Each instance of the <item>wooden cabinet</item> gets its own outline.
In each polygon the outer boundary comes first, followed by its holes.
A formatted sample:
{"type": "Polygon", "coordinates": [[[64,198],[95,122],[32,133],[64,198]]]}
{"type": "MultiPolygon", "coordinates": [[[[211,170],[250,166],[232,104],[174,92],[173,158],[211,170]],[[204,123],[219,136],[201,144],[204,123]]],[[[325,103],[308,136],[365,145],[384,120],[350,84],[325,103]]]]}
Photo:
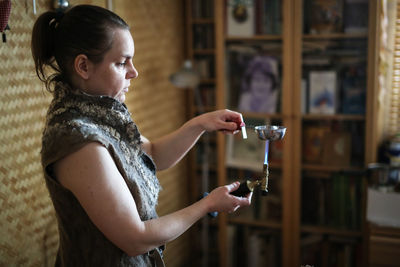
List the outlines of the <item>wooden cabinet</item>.
{"type": "MultiPolygon", "coordinates": [[[[377,1],[367,1],[365,6],[348,6],[355,1],[336,1],[343,6],[333,6],[331,11],[337,11],[339,18],[330,22],[315,22],[313,10],[321,8],[312,4],[325,2],[316,0],[302,0],[206,1],[186,0],[187,14],[189,56],[202,66],[209,65],[202,84],[212,89],[213,102],[205,106],[210,109],[228,108],[238,110],[240,105],[247,126],[265,124],[284,125],[287,129],[287,133],[283,140],[270,145],[270,194],[264,198],[258,191],[254,192],[253,205],[234,214],[220,214],[216,219],[207,221],[208,233],[212,228],[211,240],[218,240],[217,251],[208,256],[216,261],[207,261],[208,266],[256,266],[261,263],[271,266],[298,266],[303,265],[326,266],[362,266],[366,262],[365,193],[364,167],[375,160],[376,148],[375,128],[377,99],[375,93],[376,83],[377,1]],[[240,104],[244,97],[243,80],[247,69],[253,68],[248,63],[254,60],[269,64],[269,71],[274,77],[279,94],[268,96],[268,100],[277,97],[274,110],[254,108],[262,106],[255,101],[247,107],[240,104]],[[232,31],[232,22],[228,20],[237,4],[251,5],[246,10],[246,18],[254,18],[257,23],[245,26],[239,25],[245,30],[232,31]],[[358,22],[349,19],[352,15],[348,10],[367,12],[367,19],[363,18],[358,22]],[[198,13],[208,9],[212,15],[198,18],[198,13]]],[[[228,137],[220,133],[210,137],[215,163],[210,165],[208,187],[213,189],[212,180],[223,186],[231,181],[258,178],[262,175],[264,142],[255,139],[254,131],[248,127],[248,140],[228,137]]],[[[196,184],[193,191],[196,196],[202,192],[196,184]]],[[[196,161],[192,172],[199,174],[196,161]]],[[[193,104],[193,115],[199,110],[193,104]]]]}
{"type": "MultiPolygon", "coordinates": [[[[193,67],[197,71],[200,76],[200,83],[197,88],[192,88],[187,95],[187,101],[189,108],[189,117],[193,117],[204,112],[215,110],[217,105],[216,102],[217,97],[216,80],[216,50],[215,7],[216,3],[212,0],[185,0],[186,42],[187,57],[191,60],[193,67]]],[[[202,197],[204,193],[218,186],[218,166],[224,164],[223,158],[218,157],[218,151],[217,138],[215,133],[205,133],[201,138],[193,150],[189,153],[190,193],[193,202],[202,197]]],[[[219,266],[219,250],[224,248],[218,248],[218,227],[217,220],[206,217],[190,229],[191,241],[191,257],[190,255],[191,266],[219,266]]]]}
{"type": "Polygon", "coordinates": [[[383,227],[372,224],[369,224],[368,241],[368,254],[369,266],[398,266],[399,262],[398,260],[398,256],[400,252],[400,228],[383,227]]]}

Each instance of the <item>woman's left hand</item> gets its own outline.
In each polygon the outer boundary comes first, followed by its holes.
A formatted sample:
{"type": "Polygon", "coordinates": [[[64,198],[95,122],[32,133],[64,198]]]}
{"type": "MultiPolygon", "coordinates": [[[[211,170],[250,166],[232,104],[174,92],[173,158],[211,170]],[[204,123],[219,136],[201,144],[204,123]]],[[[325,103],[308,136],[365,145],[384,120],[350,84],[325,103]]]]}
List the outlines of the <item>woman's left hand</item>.
{"type": "Polygon", "coordinates": [[[209,132],[212,131],[222,131],[226,133],[236,134],[244,124],[241,114],[227,109],[222,110],[218,110],[213,112],[209,112],[201,115],[197,117],[201,126],[202,126],[204,130],[209,132]]]}

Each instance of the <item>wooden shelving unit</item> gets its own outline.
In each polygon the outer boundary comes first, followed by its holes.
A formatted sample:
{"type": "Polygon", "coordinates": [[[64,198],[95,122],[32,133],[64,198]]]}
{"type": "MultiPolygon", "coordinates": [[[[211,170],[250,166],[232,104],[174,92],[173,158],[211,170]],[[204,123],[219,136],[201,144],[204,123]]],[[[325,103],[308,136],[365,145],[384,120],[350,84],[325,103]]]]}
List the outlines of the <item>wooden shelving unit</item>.
{"type": "MultiPolygon", "coordinates": [[[[188,40],[188,56],[195,61],[199,58],[206,57],[212,58],[210,76],[202,79],[201,86],[213,88],[215,100],[214,104],[205,106],[206,111],[224,108],[236,109],[227,102],[231,94],[227,77],[227,48],[231,45],[260,45],[271,44],[272,50],[279,60],[280,86],[280,102],[278,111],[274,113],[242,112],[245,119],[260,119],[287,127],[287,133],[282,143],[281,150],[282,156],[279,162],[270,163],[271,185],[271,195],[266,197],[269,207],[267,215],[260,215],[258,210],[265,201],[258,197],[252,198],[255,208],[245,211],[242,216],[220,214],[217,219],[209,223],[213,229],[214,238],[218,240],[217,251],[210,252],[207,258],[214,258],[203,266],[233,266],[236,258],[241,256],[239,263],[243,265],[246,258],[246,247],[232,252],[245,237],[236,238],[238,234],[231,234],[237,230],[254,236],[258,233],[273,242],[276,266],[299,266],[303,265],[326,266],[338,266],[344,251],[356,251],[361,255],[349,260],[356,266],[365,266],[366,261],[365,192],[365,179],[363,175],[366,164],[375,161],[377,142],[375,129],[377,100],[375,89],[377,83],[376,58],[376,25],[378,5],[376,1],[369,1],[369,18],[368,33],[334,33],[310,34],[304,27],[303,5],[306,0],[281,0],[282,29],[280,34],[262,34],[244,37],[238,36],[226,36],[226,1],[218,0],[211,1],[185,0],[187,10],[188,40]],[[333,114],[312,114],[302,111],[302,82],[307,76],[310,67],[303,64],[304,57],[308,56],[313,47],[319,48],[318,55],[324,54],[324,49],[333,43],[347,44],[359,42],[364,46],[360,57],[364,57],[366,66],[365,89],[365,114],[346,114],[339,109],[333,114]],[[344,219],[332,218],[332,224],[326,216],[316,219],[322,221],[311,223],[303,218],[305,213],[304,200],[307,200],[304,181],[314,181],[319,184],[330,183],[334,188],[337,175],[347,175],[352,182],[357,177],[356,192],[360,198],[356,205],[360,212],[349,217],[357,217],[357,222],[336,222],[344,219]],[[306,162],[304,155],[304,139],[307,135],[306,129],[309,125],[316,127],[331,127],[331,131],[338,129],[349,132],[358,138],[361,144],[361,150],[353,149],[350,163],[342,166],[320,162],[306,162]],[[212,47],[201,47],[194,43],[196,27],[211,27],[214,40],[212,47]],[[316,262],[306,262],[311,258],[303,258],[310,253],[304,244],[314,242],[320,249],[321,258],[316,262]],[[212,8],[211,17],[194,16],[193,7],[206,4],[205,10],[212,8]]],[[[210,164],[210,173],[217,185],[224,185],[233,180],[261,174],[262,164],[260,161],[260,171],[249,170],[245,168],[226,166],[227,140],[223,133],[219,133],[211,139],[216,164],[210,164]]],[[[191,103],[192,116],[200,111],[192,101],[191,103]]],[[[193,172],[197,175],[201,170],[194,160],[193,172]]],[[[200,193],[194,184],[193,192],[196,196],[200,193]]],[[[203,255],[201,251],[196,252],[200,259],[203,255]]],[[[311,197],[320,193],[316,191],[311,197]]],[[[333,59],[341,57],[333,55],[333,59]]],[[[325,71],[330,66],[324,66],[325,71]]],[[[210,38],[208,31],[206,38],[210,38]]]]}

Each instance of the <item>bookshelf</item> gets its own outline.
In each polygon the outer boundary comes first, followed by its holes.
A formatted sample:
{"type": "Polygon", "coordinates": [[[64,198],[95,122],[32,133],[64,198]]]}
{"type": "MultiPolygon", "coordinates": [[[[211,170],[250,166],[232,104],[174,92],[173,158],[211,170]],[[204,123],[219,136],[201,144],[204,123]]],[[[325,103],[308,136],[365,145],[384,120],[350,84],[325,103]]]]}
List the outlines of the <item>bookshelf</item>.
{"type": "MultiPolygon", "coordinates": [[[[193,66],[200,76],[200,83],[196,91],[190,91],[187,95],[187,101],[189,109],[188,114],[190,118],[205,112],[216,110],[216,42],[214,6],[216,4],[211,0],[184,0],[185,10],[186,32],[186,57],[192,61],[193,66]]],[[[192,201],[197,201],[204,193],[209,191],[218,185],[217,179],[218,167],[221,163],[220,159],[217,155],[218,151],[216,134],[205,133],[201,138],[198,145],[189,153],[190,193],[192,201]],[[207,158],[204,157],[204,153],[207,153],[207,158]]],[[[219,266],[218,248],[218,225],[217,220],[206,217],[190,229],[191,247],[191,251],[190,262],[191,266],[219,266]]]]}
{"type": "Polygon", "coordinates": [[[312,0],[294,1],[295,14],[294,19],[296,24],[294,46],[295,53],[294,64],[294,98],[301,99],[305,79],[310,91],[309,73],[313,71],[330,71],[336,74],[336,102],[334,114],[310,114],[310,109],[305,111],[301,101],[295,102],[294,114],[301,114],[294,117],[293,124],[295,133],[294,137],[296,146],[293,162],[295,171],[293,178],[294,221],[293,240],[296,245],[294,252],[296,265],[307,264],[318,266],[368,266],[368,241],[365,217],[366,203],[366,186],[365,167],[376,160],[376,151],[377,143],[373,135],[378,123],[374,117],[377,109],[374,89],[377,81],[376,68],[376,47],[375,38],[377,23],[378,5],[377,1],[361,1],[363,6],[360,10],[368,10],[364,14],[364,19],[368,18],[358,30],[348,30],[346,16],[351,16],[349,5],[355,1],[342,1],[343,23],[342,28],[325,32],[313,32],[309,19],[312,0]],[[320,160],[307,162],[307,149],[305,139],[310,138],[310,126],[315,131],[327,129],[320,140],[322,144],[328,142],[326,136],[332,137],[335,132],[350,139],[346,152],[336,164],[328,160],[324,160],[324,154],[330,154],[330,158],[339,158],[324,146],[320,147],[320,160]],[[346,100],[346,90],[350,91],[359,89],[357,102],[346,100]],[[312,63],[315,58],[319,59],[313,67],[312,63]]]}
{"type": "MultiPolygon", "coordinates": [[[[291,133],[281,141],[272,144],[278,146],[278,155],[276,161],[270,163],[270,195],[264,198],[260,196],[260,192],[255,192],[252,207],[244,209],[232,215],[221,214],[219,218],[220,266],[256,266],[262,262],[271,266],[292,266],[291,257],[293,248],[292,241],[291,212],[290,179],[291,173],[290,158],[283,155],[289,155],[292,144],[291,133]],[[238,244],[242,244],[249,249],[242,249],[238,244]],[[267,209],[268,213],[259,212],[267,209]],[[258,244],[259,248],[255,248],[254,244],[258,244]]],[[[237,106],[240,96],[240,87],[227,77],[235,64],[229,61],[230,58],[235,59],[235,52],[240,56],[241,49],[244,45],[244,57],[255,58],[258,52],[266,48],[267,52],[262,54],[267,61],[269,56],[273,56],[277,66],[273,74],[279,81],[278,89],[280,93],[275,111],[257,111],[247,110],[242,113],[248,126],[257,122],[262,124],[269,123],[286,126],[290,130],[292,112],[291,108],[292,104],[291,92],[292,88],[290,77],[292,72],[292,53],[293,27],[288,25],[292,24],[293,16],[291,15],[293,8],[291,1],[282,1],[277,14],[282,14],[281,27],[272,33],[258,32],[250,36],[227,34],[225,21],[226,13],[225,1],[216,1],[216,29],[218,33],[216,42],[218,71],[217,72],[217,89],[218,95],[217,104],[218,108],[231,108],[237,110],[237,106]],[[236,85],[234,98],[231,90],[236,85]]],[[[218,178],[220,185],[225,184],[234,179],[243,179],[260,177],[262,170],[262,159],[259,163],[259,169],[244,169],[239,166],[219,166],[218,178]]],[[[224,159],[229,158],[227,151],[228,138],[218,134],[219,158],[224,159]]],[[[249,140],[254,133],[249,129],[248,134],[249,140]]],[[[265,146],[262,142],[259,146],[265,146]]]]}
{"type": "MultiPolygon", "coordinates": [[[[348,264],[352,266],[366,266],[367,256],[365,212],[366,196],[365,165],[375,161],[377,144],[375,131],[376,125],[377,98],[374,91],[377,81],[376,59],[377,9],[378,3],[371,1],[360,10],[368,10],[368,30],[362,25],[352,23],[352,27],[347,27],[348,6],[344,9],[340,27],[315,27],[319,30],[310,30],[309,9],[311,1],[322,2],[317,0],[295,0],[215,1],[186,0],[188,33],[188,56],[194,60],[200,59],[200,67],[208,66],[201,84],[211,92],[213,101],[208,104],[206,110],[226,108],[237,110],[242,96],[242,86],[236,79],[245,72],[246,67],[240,68],[240,64],[247,64],[260,55],[262,60],[270,62],[271,71],[278,82],[278,94],[274,111],[252,109],[241,111],[248,126],[257,123],[281,125],[287,127],[287,134],[283,140],[272,144],[270,170],[270,194],[264,198],[255,190],[252,206],[233,214],[221,214],[215,219],[207,221],[214,242],[208,252],[208,259],[205,266],[255,266],[262,261],[272,266],[338,266],[348,264]],[[249,16],[261,20],[260,5],[267,2],[272,5],[278,15],[272,28],[264,29],[257,23],[249,30],[236,32],[229,29],[228,14],[233,9],[226,4],[243,3],[253,3],[256,7],[249,16]],[[335,84],[332,94],[335,101],[330,109],[316,109],[315,113],[310,112],[310,72],[316,75],[328,71],[335,84]],[[346,94],[345,88],[357,95],[361,89],[362,99],[350,99],[346,94]],[[320,145],[315,147],[310,146],[310,138],[316,134],[320,145]],[[200,10],[208,10],[210,15],[200,16],[200,10]],[[341,145],[342,149],[339,153],[333,148],[341,145]],[[199,31],[197,27],[210,27],[199,31]],[[199,38],[202,44],[195,44],[199,38]]],[[[210,168],[210,189],[218,185],[224,185],[233,180],[243,180],[262,176],[262,160],[258,167],[230,163],[229,145],[239,146],[238,142],[218,133],[210,138],[214,161],[210,168]]],[[[191,173],[199,174],[199,162],[194,160],[191,173]]],[[[192,191],[194,197],[199,196],[199,184],[193,184],[192,191]]],[[[191,114],[196,114],[199,110],[190,98],[191,114]]],[[[252,154],[251,147],[264,146],[260,143],[247,141],[251,143],[247,149],[252,154]]],[[[199,247],[196,254],[200,259],[204,254],[199,247]]],[[[337,1],[344,5],[350,1],[337,1]]],[[[249,139],[253,132],[248,128],[249,139]]],[[[197,158],[203,152],[197,151],[197,158]]]]}

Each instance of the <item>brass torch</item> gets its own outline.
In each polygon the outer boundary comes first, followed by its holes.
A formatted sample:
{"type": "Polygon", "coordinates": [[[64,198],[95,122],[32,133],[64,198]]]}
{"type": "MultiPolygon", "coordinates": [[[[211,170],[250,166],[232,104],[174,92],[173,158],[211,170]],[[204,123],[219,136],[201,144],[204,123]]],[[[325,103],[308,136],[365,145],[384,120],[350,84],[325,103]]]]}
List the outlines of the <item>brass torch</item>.
{"type": "Polygon", "coordinates": [[[260,186],[261,192],[264,197],[268,194],[268,183],[269,175],[268,160],[269,146],[269,142],[283,139],[286,131],[286,127],[280,126],[267,125],[258,126],[254,127],[256,133],[259,139],[266,141],[265,144],[265,155],[263,167],[263,178],[254,180],[253,181],[247,180],[241,183],[238,189],[230,193],[233,195],[242,197],[248,194],[253,191],[256,186],[260,186]]]}

